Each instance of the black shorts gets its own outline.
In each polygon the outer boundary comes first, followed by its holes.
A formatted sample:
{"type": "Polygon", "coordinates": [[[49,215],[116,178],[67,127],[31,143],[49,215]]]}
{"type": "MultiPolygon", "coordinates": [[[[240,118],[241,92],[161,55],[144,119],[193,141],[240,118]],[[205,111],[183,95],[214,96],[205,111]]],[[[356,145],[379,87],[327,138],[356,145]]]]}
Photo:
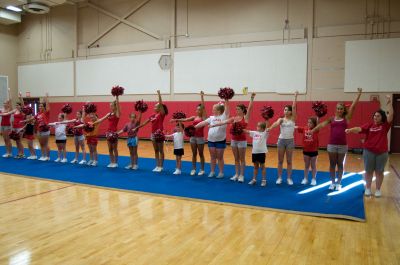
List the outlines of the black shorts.
{"type": "Polygon", "coordinates": [[[314,151],[310,152],[303,151],[303,155],[307,156],[312,157],[318,156],[318,151],[314,151]]]}
{"type": "Polygon", "coordinates": [[[265,164],[266,154],[264,153],[255,153],[257,154],[252,154],[252,162],[255,163],[265,164]]]}
{"type": "Polygon", "coordinates": [[[184,154],[184,149],[174,149],[174,155],[179,156],[185,155],[184,154]]]}
{"type": "Polygon", "coordinates": [[[56,140],[56,143],[66,143],[67,140],[56,140]]]}

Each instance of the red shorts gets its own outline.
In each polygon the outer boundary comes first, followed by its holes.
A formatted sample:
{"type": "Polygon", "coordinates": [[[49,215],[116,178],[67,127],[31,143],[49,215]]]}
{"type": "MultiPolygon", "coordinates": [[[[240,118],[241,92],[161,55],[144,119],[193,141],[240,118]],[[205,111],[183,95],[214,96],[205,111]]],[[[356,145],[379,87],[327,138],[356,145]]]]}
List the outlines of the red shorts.
{"type": "Polygon", "coordinates": [[[90,145],[97,145],[98,141],[97,136],[87,136],[87,144],[90,145]]]}
{"type": "Polygon", "coordinates": [[[24,135],[24,139],[25,138],[28,140],[34,140],[35,136],[34,138],[34,135],[24,135]]]}

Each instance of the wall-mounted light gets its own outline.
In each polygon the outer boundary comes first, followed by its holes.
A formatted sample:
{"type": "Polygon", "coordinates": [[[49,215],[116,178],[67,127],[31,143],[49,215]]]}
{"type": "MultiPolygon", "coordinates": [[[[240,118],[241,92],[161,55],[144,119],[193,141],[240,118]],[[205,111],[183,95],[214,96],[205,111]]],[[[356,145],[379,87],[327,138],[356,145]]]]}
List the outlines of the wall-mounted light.
{"type": "Polygon", "coordinates": [[[6,7],[6,9],[17,12],[21,12],[22,10],[23,9],[13,6],[10,5],[6,7]]]}

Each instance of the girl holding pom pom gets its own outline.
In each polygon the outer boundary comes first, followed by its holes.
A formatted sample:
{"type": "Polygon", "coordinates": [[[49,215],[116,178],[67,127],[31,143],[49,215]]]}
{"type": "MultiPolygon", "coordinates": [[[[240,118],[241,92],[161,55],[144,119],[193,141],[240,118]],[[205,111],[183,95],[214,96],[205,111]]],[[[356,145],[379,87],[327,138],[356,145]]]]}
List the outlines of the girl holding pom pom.
{"type": "Polygon", "coordinates": [[[90,119],[90,122],[89,122],[75,126],[73,129],[83,129],[86,134],[86,138],[87,144],[89,148],[89,155],[90,159],[87,164],[87,165],[92,166],[97,166],[98,162],[97,146],[98,142],[98,132],[99,126],[101,121],[98,118],[97,114],[93,112],[88,115],[90,119]]]}
{"type": "Polygon", "coordinates": [[[337,103],[336,109],[335,116],[322,122],[315,127],[312,131],[313,133],[330,124],[331,128],[330,132],[330,136],[327,148],[330,164],[330,173],[331,183],[328,190],[341,190],[341,182],[343,174],[344,168],[344,163],[346,155],[348,149],[345,132],[352,117],[355,107],[359,100],[362,92],[362,88],[358,88],[358,93],[356,99],[352,103],[348,111],[344,103],[337,103]],[[336,171],[336,166],[337,168],[337,183],[335,179],[336,171]]]}
{"type": "Polygon", "coordinates": [[[154,108],[155,113],[148,118],[143,124],[142,124],[135,128],[138,129],[146,125],[151,122],[152,124],[152,129],[151,138],[153,145],[155,155],[156,165],[152,172],[162,172],[163,168],[164,158],[164,141],[159,141],[156,136],[163,131],[163,122],[166,115],[168,115],[168,111],[167,106],[163,104],[161,95],[159,90],[157,90],[158,98],[158,102],[154,108]]]}
{"type": "Polygon", "coordinates": [[[130,122],[125,125],[123,129],[118,132],[118,134],[121,134],[122,132],[126,132],[128,136],[127,143],[128,149],[129,147],[131,163],[124,168],[129,169],[138,170],[138,163],[138,151],[137,153],[138,147],[138,139],[137,135],[138,131],[136,128],[140,125],[140,123],[142,116],[142,112],[139,112],[139,116],[137,117],[135,113],[131,113],[129,117],[130,118],[130,122]]]}
{"type": "Polygon", "coordinates": [[[66,130],[67,126],[65,122],[64,123],[66,114],[61,112],[58,116],[58,122],[51,123],[47,124],[50,126],[54,126],[55,128],[55,135],[56,143],[58,150],[58,156],[56,160],[54,161],[57,162],[65,163],[67,162],[66,153],[66,141],[67,139],[66,134],[66,130]]]}
{"type": "Polygon", "coordinates": [[[288,185],[293,185],[292,176],[292,159],[293,151],[295,147],[294,140],[294,135],[296,116],[297,116],[296,107],[298,93],[296,90],[294,100],[292,104],[285,106],[284,111],[284,117],[280,118],[270,126],[267,130],[268,131],[280,125],[280,133],[277,144],[278,150],[278,177],[276,183],[281,185],[282,181],[283,161],[286,153],[287,165],[287,181],[288,185]]]}
{"type": "Polygon", "coordinates": [[[11,113],[10,113],[12,110],[10,94],[10,89],[8,89],[8,98],[3,104],[3,109],[0,113],[1,120],[0,131],[4,140],[5,145],[6,149],[6,153],[2,155],[2,157],[7,158],[12,157],[12,144],[9,135],[11,131],[11,113]]]}
{"type": "MultiPolygon", "coordinates": [[[[192,153],[192,169],[190,173],[192,176],[196,174],[197,156],[197,152],[199,155],[201,168],[198,174],[200,176],[204,174],[205,159],[204,154],[204,146],[205,142],[204,135],[204,127],[194,129],[194,133],[190,137],[190,142],[192,153]]],[[[195,126],[206,119],[206,114],[204,102],[204,93],[202,90],[200,93],[201,99],[201,103],[197,106],[196,111],[196,115],[188,118],[182,119],[172,119],[171,122],[187,122],[192,121],[194,126],[195,126]]]]}
{"type": "Polygon", "coordinates": [[[38,138],[40,145],[41,153],[41,157],[38,159],[41,161],[49,161],[50,159],[50,149],[48,145],[48,143],[50,132],[48,125],[48,122],[50,114],[50,106],[48,97],[48,93],[47,92],[43,102],[39,104],[39,112],[35,117],[38,130],[38,138]]]}
{"type": "Polygon", "coordinates": [[[175,175],[180,175],[181,173],[182,157],[184,154],[184,133],[183,135],[184,125],[180,122],[178,122],[176,126],[175,131],[174,133],[169,135],[165,135],[165,137],[171,137],[173,138],[174,148],[174,154],[176,157],[176,170],[172,173],[175,175]]]}

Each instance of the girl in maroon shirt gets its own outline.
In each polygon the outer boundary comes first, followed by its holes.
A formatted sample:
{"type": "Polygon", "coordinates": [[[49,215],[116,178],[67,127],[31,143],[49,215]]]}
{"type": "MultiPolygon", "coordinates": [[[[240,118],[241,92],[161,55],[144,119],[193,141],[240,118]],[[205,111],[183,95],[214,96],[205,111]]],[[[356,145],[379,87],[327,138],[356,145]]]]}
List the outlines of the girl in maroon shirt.
{"type": "Polygon", "coordinates": [[[0,133],[2,134],[4,140],[6,151],[7,152],[1,156],[7,158],[12,156],[12,145],[11,141],[9,137],[9,133],[11,132],[11,124],[10,120],[11,116],[11,112],[10,114],[12,108],[11,104],[10,89],[8,89],[8,98],[3,104],[3,109],[0,113],[1,121],[0,129],[0,133]]]}
{"type": "Polygon", "coordinates": [[[366,134],[364,144],[363,161],[364,159],[366,187],[365,192],[366,197],[371,195],[371,187],[373,175],[375,171],[376,179],[376,186],[375,197],[381,197],[381,191],[380,191],[384,176],[384,169],[388,159],[388,143],[387,134],[391,127],[391,124],[393,120],[393,107],[391,103],[391,97],[387,95],[387,106],[388,114],[381,109],[378,110],[374,113],[372,122],[365,124],[361,127],[354,127],[350,129],[346,129],[346,133],[361,133],[366,134]]]}
{"type": "MultiPolygon", "coordinates": [[[[190,141],[192,153],[192,169],[190,173],[192,176],[196,174],[197,154],[198,153],[200,158],[201,168],[198,174],[200,176],[204,174],[205,159],[204,154],[204,146],[205,142],[204,137],[204,127],[196,128],[194,136],[190,137],[190,141]]],[[[194,126],[203,121],[208,117],[205,110],[204,99],[204,93],[202,90],[200,93],[201,99],[201,103],[197,106],[196,111],[196,116],[192,116],[188,118],[182,119],[171,119],[171,122],[188,122],[192,121],[194,126]]]]}
{"type": "Polygon", "coordinates": [[[362,88],[358,88],[358,93],[356,99],[352,103],[348,111],[344,104],[345,103],[337,103],[336,109],[335,116],[322,122],[318,125],[312,130],[313,133],[330,124],[331,126],[330,139],[327,148],[330,164],[330,173],[331,183],[328,190],[341,190],[341,182],[343,174],[344,168],[344,163],[347,152],[347,146],[345,130],[352,117],[355,107],[359,100],[362,92],[362,88]],[[337,168],[337,182],[336,179],[336,166],[337,168]]]}

